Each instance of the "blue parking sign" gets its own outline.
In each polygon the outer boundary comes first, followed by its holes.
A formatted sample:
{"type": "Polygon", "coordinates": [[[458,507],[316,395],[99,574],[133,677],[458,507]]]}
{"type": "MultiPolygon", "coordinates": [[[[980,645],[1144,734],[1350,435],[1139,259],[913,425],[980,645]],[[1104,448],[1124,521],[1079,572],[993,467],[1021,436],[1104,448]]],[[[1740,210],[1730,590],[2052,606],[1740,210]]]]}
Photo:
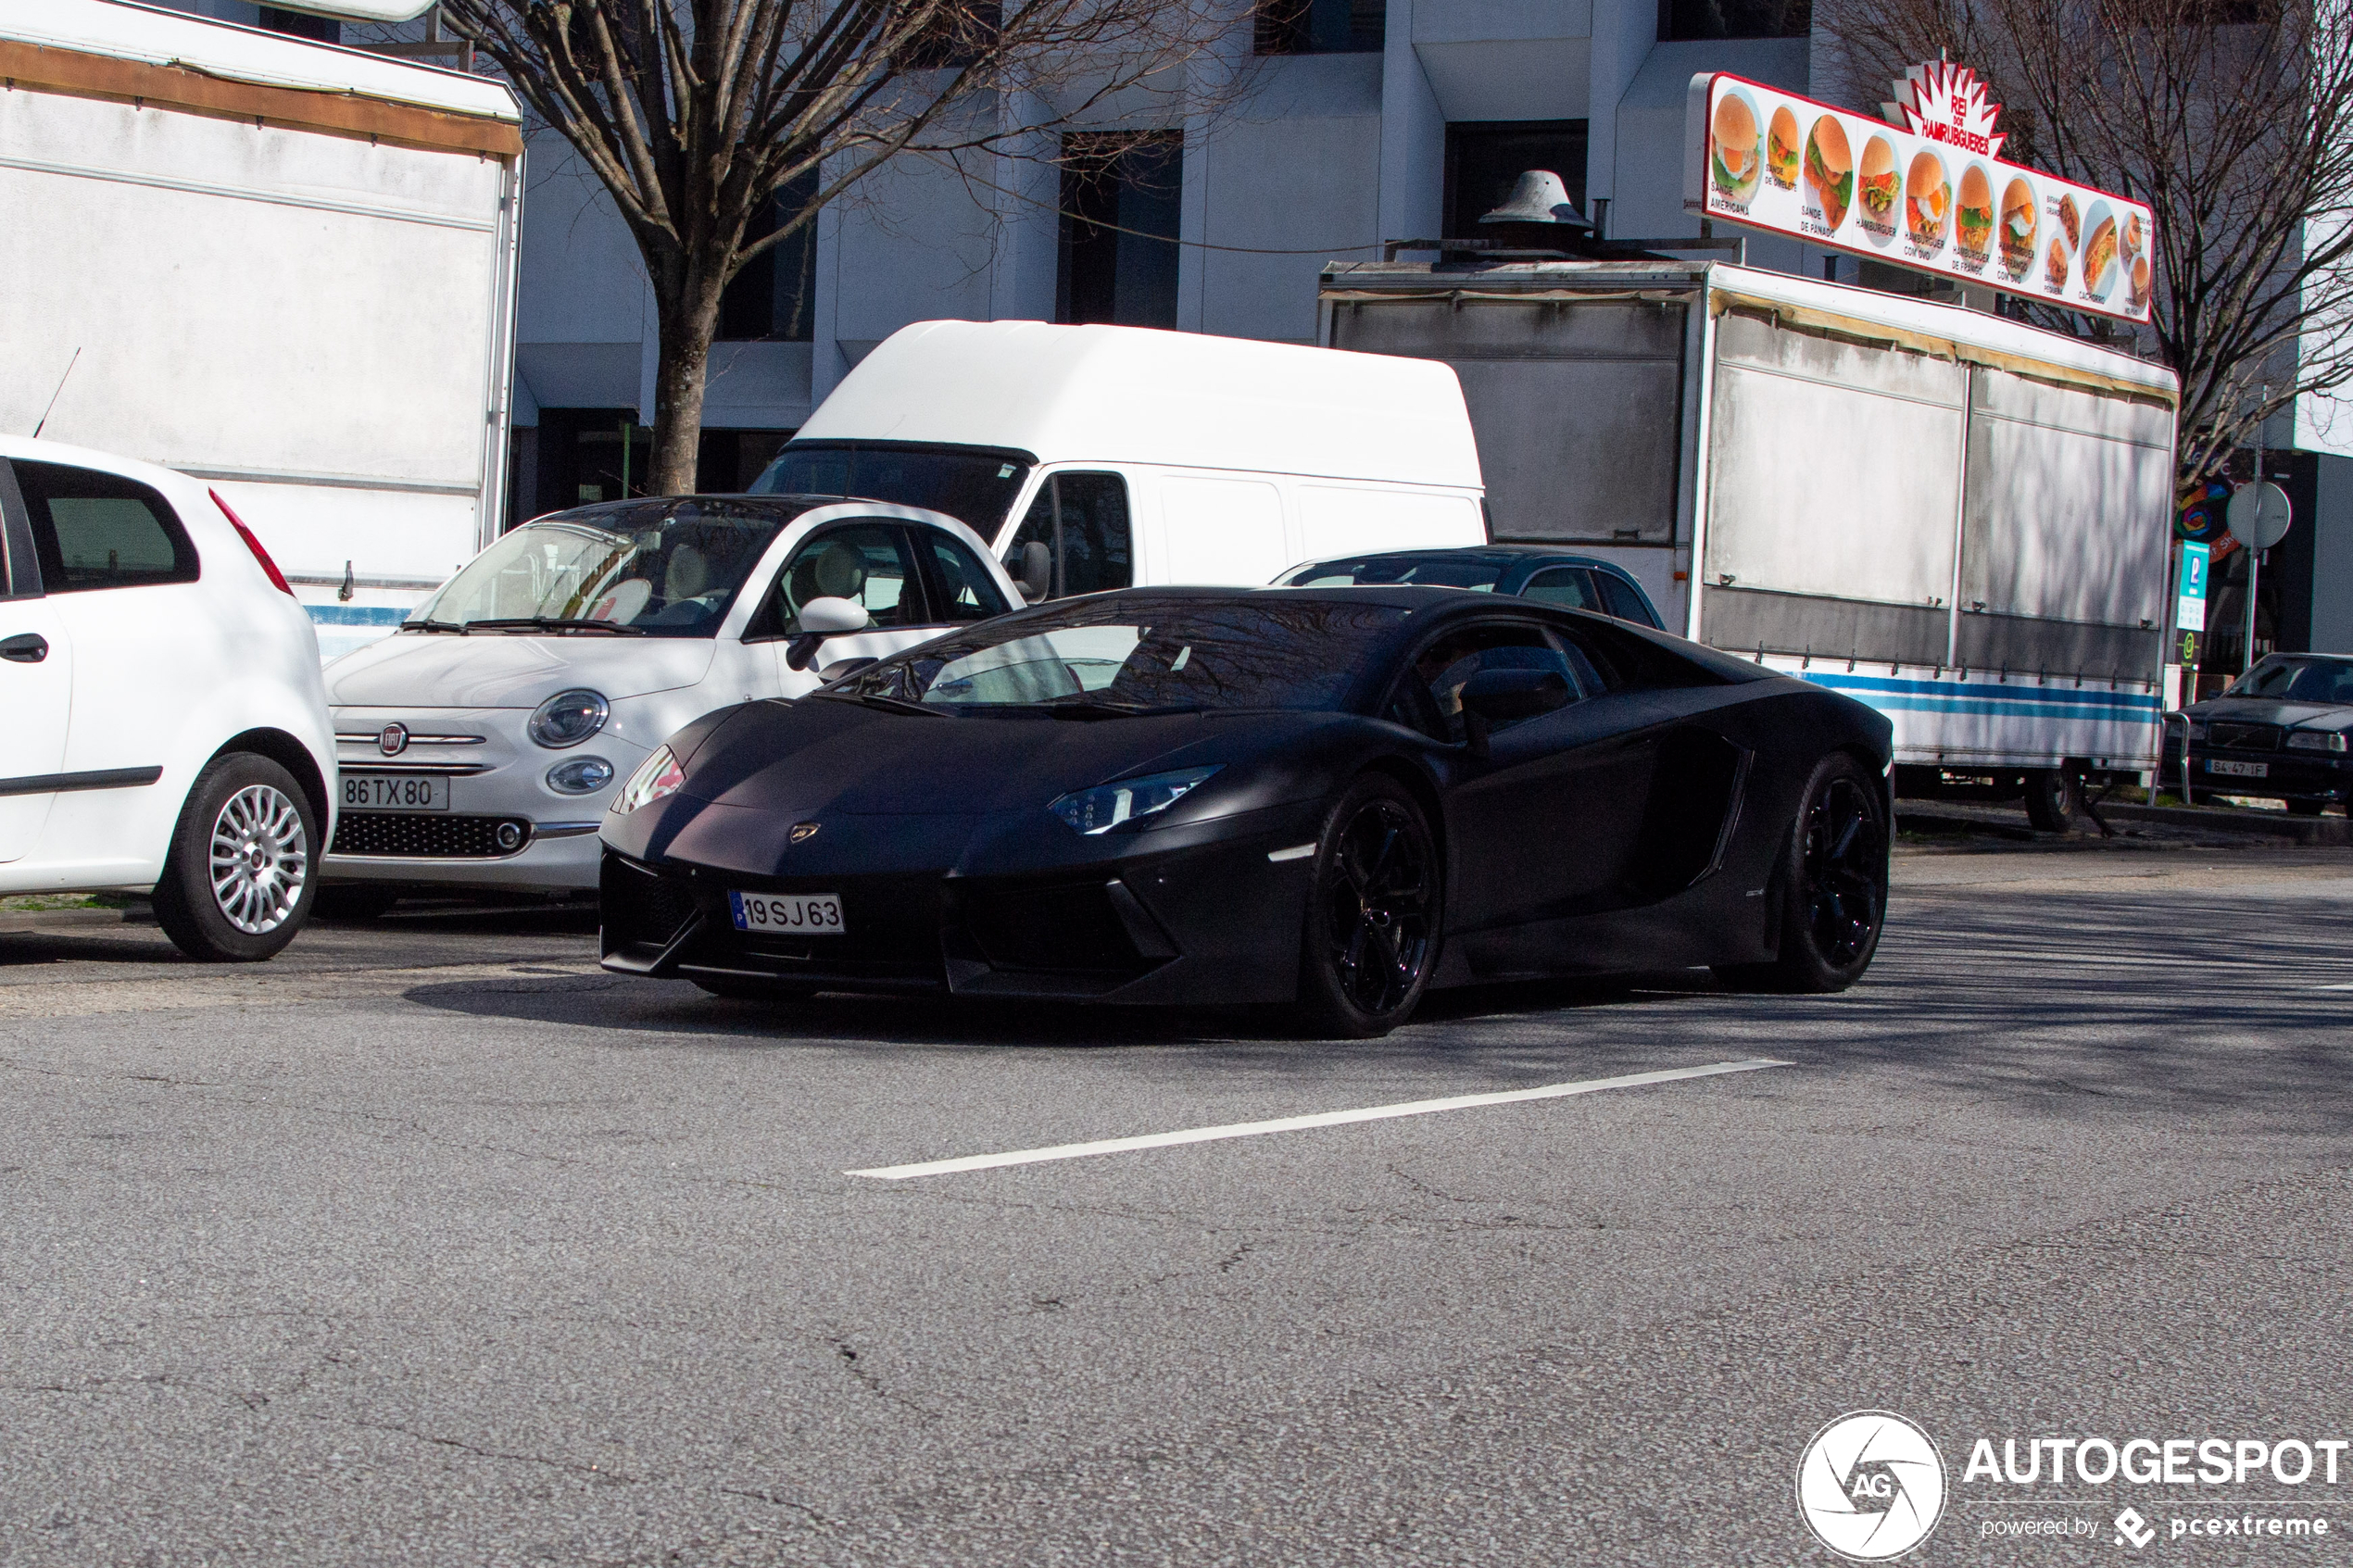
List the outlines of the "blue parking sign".
{"type": "Polygon", "coordinates": [[[2176,617],[2177,629],[2183,632],[2203,632],[2205,627],[2208,575],[2210,558],[2210,547],[2203,543],[2186,542],[2182,545],[2176,617]]]}

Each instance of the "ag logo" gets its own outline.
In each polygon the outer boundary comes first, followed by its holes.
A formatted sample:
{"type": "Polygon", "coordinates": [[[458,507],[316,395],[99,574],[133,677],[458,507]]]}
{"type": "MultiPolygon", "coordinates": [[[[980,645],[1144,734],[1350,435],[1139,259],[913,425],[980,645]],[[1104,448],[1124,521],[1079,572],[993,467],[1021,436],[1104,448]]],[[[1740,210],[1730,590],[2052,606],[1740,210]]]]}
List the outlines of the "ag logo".
{"type": "Polygon", "coordinates": [[[1907,1419],[1889,1411],[1865,1411],[1840,1417],[1819,1430],[1805,1449],[1797,1474],[1797,1498],[1802,1516],[1816,1537],[1834,1552],[1857,1561],[1880,1561],[1900,1556],[1925,1539],[1938,1523],[1945,1499],[1945,1474],[1941,1456],[1924,1431],[1907,1419]]]}

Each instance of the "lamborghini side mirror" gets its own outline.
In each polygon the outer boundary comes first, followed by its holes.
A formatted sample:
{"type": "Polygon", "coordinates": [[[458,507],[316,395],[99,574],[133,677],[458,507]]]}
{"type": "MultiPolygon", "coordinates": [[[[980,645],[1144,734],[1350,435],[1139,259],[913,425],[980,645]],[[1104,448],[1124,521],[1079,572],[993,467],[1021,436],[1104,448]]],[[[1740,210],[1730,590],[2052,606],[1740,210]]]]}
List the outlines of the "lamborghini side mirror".
{"type": "Polygon", "coordinates": [[[1571,696],[1568,682],[1556,671],[1504,668],[1482,671],[1471,676],[1459,692],[1464,712],[1476,715],[1491,726],[1512,723],[1534,718],[1567,706],[1571,696]]]}

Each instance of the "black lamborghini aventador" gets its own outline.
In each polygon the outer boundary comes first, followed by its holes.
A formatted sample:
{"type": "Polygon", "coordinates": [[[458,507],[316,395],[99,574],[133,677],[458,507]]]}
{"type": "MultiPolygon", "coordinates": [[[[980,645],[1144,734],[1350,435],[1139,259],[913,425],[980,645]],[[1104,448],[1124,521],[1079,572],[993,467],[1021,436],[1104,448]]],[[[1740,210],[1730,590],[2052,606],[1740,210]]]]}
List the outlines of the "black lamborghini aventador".
{"type": "Polygon", "coordinates": [[[1434,587],[1303,589],[1135,589],[1060,601],[979,624],[850,672],[800,700],[755,702],[712,713],[676,734],[626,784],[605,821],[602,895],[604,966],[624,973],[684,977],[719,995],[786,997],[824,989],[1173,1003],[1290,1003],[1317,1033],[1365,1037],[1395,1028],[1431,985],[1709,966],[1739,985],[1827,992],[1853,983],[1870,962],[1883,914],[1889,844],[1888,721],[1850,698],[1661,633],[1593,614],[1434,587]]]}

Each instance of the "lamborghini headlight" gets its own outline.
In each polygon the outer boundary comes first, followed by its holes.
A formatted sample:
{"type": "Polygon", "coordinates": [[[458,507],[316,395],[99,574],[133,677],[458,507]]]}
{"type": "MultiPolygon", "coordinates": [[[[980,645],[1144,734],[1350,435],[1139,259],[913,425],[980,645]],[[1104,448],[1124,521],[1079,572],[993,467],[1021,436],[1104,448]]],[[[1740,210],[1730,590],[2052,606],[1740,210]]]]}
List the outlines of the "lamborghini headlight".
{"type": "Polygon", "coordinates": [[[1052,802],[1050,809],[1075,831],[1086,835],[1101,834],[1120,824],[1166,809],[1219,771],[1220,764],[1126,779],[1063,795],[1052,802]]]}

